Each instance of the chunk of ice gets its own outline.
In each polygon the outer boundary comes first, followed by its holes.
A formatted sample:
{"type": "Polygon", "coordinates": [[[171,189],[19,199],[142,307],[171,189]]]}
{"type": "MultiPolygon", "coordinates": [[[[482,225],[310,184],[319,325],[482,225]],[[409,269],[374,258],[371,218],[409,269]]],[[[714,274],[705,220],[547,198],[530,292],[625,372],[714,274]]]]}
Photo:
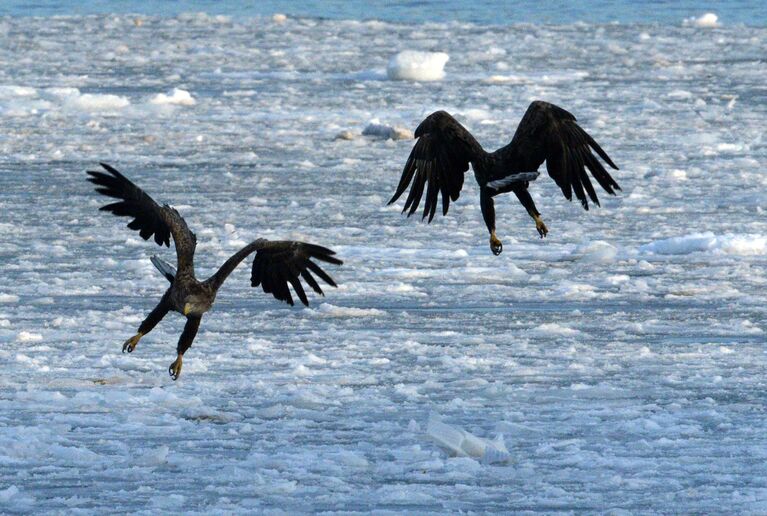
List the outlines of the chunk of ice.
{"type": "Polygon", "coordinates": [[[149,103],[161,105],[165,104],[190,106],[196,104],[195,100],[187,90],[175,88],[166,94],[162,93],[155,95],[150,101],[149,103]]]}
{"type": "Polygon", "coordinates": [[[399,53],[392,57],[387,68],[387,74],[390,79],[400,80],[429,81],[440,80],[445,76],[444,67],[449,58],[448,54],[441,52],[428,52],[408,50],[399,53]]]}
{"type": "Polygon", "coordinates": [[[362,132],[362,136],[369,136],[384,139],[400,140],[403,139],[411,139],[414,137],[413,132],[406,128],[397,127],[379,123],[378,120],[372,120],[362,132]]]}
{"type": "Polygon", "coordinates": [[[696,27],[707,28],[715,27],[719,26],[718,20],[718,16],[714,13],[708,13],[702,14],[702,16],[695,18],[689,18],[685,20],[685,25],[691,25],[696,27]]]}
{"type": "Polygon", "coordinates": [[[507,463],[511,461],[511,456],[504,443],[503,436],[499,434],[494,441],[478,437],[462,429],[443,423],[437,415],[432,414],[428,420],[426,432],[437,444],[453,456],[478,458],[484,463],[507,463]]]}
{"type": "Polygon", "coordinates": [[[716,235],[710,232],[698,233],[658,240],[639,247],[640,252],[664,255],[685,255],[697,252],[711,252],[719,254],[742,255],[758,255],[767,253],[767,236],[756,234],[748,234],[738,235],[732,234],[716,235]]]}

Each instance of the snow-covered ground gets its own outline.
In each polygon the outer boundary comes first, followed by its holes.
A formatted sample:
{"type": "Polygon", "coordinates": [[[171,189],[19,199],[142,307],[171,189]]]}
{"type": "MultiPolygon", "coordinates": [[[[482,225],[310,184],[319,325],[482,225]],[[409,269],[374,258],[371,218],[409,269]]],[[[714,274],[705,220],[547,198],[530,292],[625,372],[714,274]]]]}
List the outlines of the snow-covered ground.
{"type": "Polygon", "coordinates": [[[494,511],[767,512],[767,254],[766,29],[733,26],[582,24],[497,27],[452,23],[417,26],[372,22],[254,19],[186,15],[169,19],[123,16],[0,20],[0,84],[0,511],[173,512],[410,510],[416,512],[494,511]],[[430,226],[399,215],[400,206],[386,207],[413,141],[374,138],[334,139],[341,130],[358,134],[371,122],[412,129],[436,108],[452,111],[489,150],[506,143],[531,99],[554,101],[571,111],[622,168],[615,175],[624,192],[587,213],[565,199],[544,174],[531,189],[551,233],[544,241],[513,196],[496,203],[504,254],[491,255],[472,178],[447,218],[438,216],[430,226]],[[203,277],[243,243],[257,237],[303,239],[335,248],[346,264],[333,273],[340,285],[306,309],[292,309],[251,288],[246,264],[231,277],[204,323],[177,383],[166,374],[184,320],[171,314],[127,356],[119,350],[163,292],[165,282],[149,263],[152,253],[173,261],[173,252],[144,242],[119,219],[96,211],[103,202],[83,173],[101,161],[113,163],[159,200],[176,205],[199,236],[197,270],[203,277]],[[514,462],[491,465],[470,457],[449,457],[425,435],[430,414],[487,440],[501,433],[514,462]],[[402,49],[448,53],[443,80],[420,82],[387,79],[386,65],[402,49]]]}

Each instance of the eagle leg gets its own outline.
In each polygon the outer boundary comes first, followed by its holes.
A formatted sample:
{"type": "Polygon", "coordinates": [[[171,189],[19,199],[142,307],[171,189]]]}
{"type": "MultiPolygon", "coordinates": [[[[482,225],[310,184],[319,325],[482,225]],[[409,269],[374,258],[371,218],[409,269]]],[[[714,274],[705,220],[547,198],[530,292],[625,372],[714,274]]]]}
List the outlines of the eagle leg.
{"type": "Polygon", "coordinates": [[[534,201],[530,195],[526,185],[523,187],[518,187],[513,189],[515,194],[530,216],[535,220],[536,228],[541,238],[543,238],[548,234],[548,229],[541,219],[540,214],[535,205],[534,201]]]}
{"type": "Polygon", "coordinates": [[[164,317],[169,312],[170,306],[168,300],[170,290],[168,290],[159,303],[149,314],[139,327],[137,333],[123,344],[122,353],[126,352],[130,353],[134,351],[136,346],[141,338],[149,333],[164,317]]]}
{"type": "Polygon", "coordinates": [[[496,257],[502,253],[503,245],[496,235],[495,230],[495,213],[493,197],[493,193],[490,189],[483,187],[480,192],[480,202],[482,214],[488,230],[490,233],[490,249],[496,257]]]}
{"type": "Polygon", "coordinates": [[[187,322],[181,335],[179,341],[177,348],[177,358],[169,367],[169,374],[174,381],[177,380],[180,375],[182,367],[184,353],[190,348],[198,330],[201,320],[201,316],[188,315],[187,318],[187,322]]]}
{"type": "Polygon", "coordinates": [[[138,332],[138,333],[124,342],[122,349],[122,353],[129,353],[133,352],[139,341],[142,338],[143,334],[142,332],[138,332]]]}

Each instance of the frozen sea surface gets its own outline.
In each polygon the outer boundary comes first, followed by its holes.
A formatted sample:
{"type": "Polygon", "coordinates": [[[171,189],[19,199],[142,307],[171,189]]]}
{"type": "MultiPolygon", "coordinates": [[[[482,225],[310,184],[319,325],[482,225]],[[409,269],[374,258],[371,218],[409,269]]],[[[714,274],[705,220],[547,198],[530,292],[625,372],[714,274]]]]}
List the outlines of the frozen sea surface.
{"type": "Polygon", "coordinates": [[[364,511],[372,509],[420,512],[488,511],[767,512],[767,319],[766,28],[573,24],[491,27],[453,22],[417,26],[375,22],[252,19],[186,15],[173,18],[122,16],[0,19],[0,512],[99,512],[364,511]],[[438,107],[456,114],[489,150],[507,142],[529,101],[547,99],[572,111],[621,167],[615,177],[625,190],[587,213],[562,198],[552,180],[542,176],[531,190],[551,233],[542,241],[515,198],[496,203],[504,254],[491,256],[472,178],[450,213],[427,226],[386,206],[413,141],[367,138],[333,139],[340,132],[360,133],[371,121],[411,128],[438,107]],[[199,236],[198,272],[204,277],[240,245],[256,237],[304,239],[333,247],[347,263],[333,274],[341,285],[307,309],[284,306],[248,286],[247,265],[234,273],[205,321],[177,383],[166,374],[183,320],[170,314],[129,356],[119,350],[166,288],[148,258],[155,253],[173,261],[173,252],[142,241],[120,220],[96,210],[102,203],[83,173],[101,160],[113,163],[159,200],[175,204],[199,236]],[[430,413],[481,438],[503,434],[514,463],[497,465],[448,456],[425,437],[430,413]],[[388,80],[385,67],[394,54],[408,49],[448,53],[444,80],[425,83],[388,80]]]}

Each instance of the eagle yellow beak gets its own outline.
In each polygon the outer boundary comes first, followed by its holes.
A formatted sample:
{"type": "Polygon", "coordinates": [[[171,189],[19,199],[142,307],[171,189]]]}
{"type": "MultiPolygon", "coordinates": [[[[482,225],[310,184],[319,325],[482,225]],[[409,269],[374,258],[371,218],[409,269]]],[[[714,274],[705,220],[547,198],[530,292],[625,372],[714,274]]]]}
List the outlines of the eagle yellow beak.
{"type": "Polygon", "coordinates": [[[188,303],[187,302],[184,306],[183,311],[183,315],[186,316],[190,313],[192,309],[190,304],[188,303]]]}

